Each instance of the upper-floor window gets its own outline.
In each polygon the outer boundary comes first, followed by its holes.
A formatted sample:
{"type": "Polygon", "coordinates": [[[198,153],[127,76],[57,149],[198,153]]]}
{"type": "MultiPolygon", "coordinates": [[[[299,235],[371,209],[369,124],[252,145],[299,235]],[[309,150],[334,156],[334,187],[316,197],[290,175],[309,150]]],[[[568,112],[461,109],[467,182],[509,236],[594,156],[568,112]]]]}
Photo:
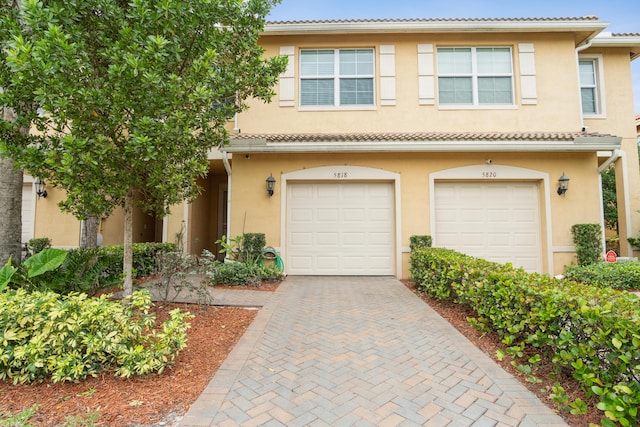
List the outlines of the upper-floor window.
{"type": "Polygon", "coordinates": [[[469,105],[473,106],[513,104],[513,72],[511,47],[450,47],[437,49],[438,83],[438,101],[440,105],[469,105]]]}
{"type": "Polygon", "coordinates": [[[580,86],[581,96],[582,112],[586,115],[597,115],[602,114],[602,110],[600,100],[599,75],[599,62],[597,58],[580,58],[579,63],[580,86]]]}
{"type": "Polygon", "coordinates": [[[374,54],[373,49],[313,49],[300,51],[300,106],[323,106],[330,107],[353,106],[374,106],[374,54]]]}

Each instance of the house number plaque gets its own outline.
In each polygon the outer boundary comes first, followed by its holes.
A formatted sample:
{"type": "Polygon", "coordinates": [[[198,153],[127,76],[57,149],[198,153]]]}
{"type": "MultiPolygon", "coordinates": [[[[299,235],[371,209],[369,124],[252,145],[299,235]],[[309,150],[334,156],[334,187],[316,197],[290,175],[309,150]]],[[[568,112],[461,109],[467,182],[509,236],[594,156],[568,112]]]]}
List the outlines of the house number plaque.
{"type": "Polygon", "coordinates": [[[334,172],[333,174],[333,178],[338,179],[344,179],[348,178],[348,173],[346,172],[334,172]]]}
{"type": "Polygon", "coordinates": [[[487,172],[482,172],[482,178],[496,178],[497,176],[497,172],[491,171],[487,172]]]}

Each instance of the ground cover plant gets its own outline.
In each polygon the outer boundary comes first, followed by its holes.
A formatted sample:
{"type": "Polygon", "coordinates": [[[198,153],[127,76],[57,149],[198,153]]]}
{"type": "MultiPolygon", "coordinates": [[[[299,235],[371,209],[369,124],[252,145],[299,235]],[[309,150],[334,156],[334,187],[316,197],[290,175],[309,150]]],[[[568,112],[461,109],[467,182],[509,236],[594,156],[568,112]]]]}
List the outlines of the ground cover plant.
{"type": "Polygon", "coordinates": [[[186,347],[186,333],[191,315],[178,309],[172,312],[162,325],[156,325],[155,315],[150,312],[151,298],[148,291],[139,291],[122,301],[109,301],[107,297],[91,298],[84,294],[74,293],[64,296],[48,291],[29,292],[21,289],[0,293],[0,342],[2,346],[0,353],[0,380],[10,380],[16,383],[26,383],[51,378],[52,382],[81,380],[91,376],[96,377],[104,371],[112,371],[115,375],[127,378],[133,375],[145,375],[153,372],[162,373],[175,359],[178,353],[186,347]]]}
{"type": "MultiPolygon", "coordinates": [[[[522,370],[532,370],[541,359],[550,361],[557,373],[567,373],[580,383],[587,397],[598,397],[597,408],[603,412],[602,425],[638,426],[638,408],[640,401],[640,299],[631,294],[525,272],[511,267],[473,258],[445,249],[424,249],[413,252],[411,258],[412,277],[418,288],[435,298],[452,301],[470,308],[475,313],[470,320],[480,330],[496,332],[506,347],[504,354],[515,358],[522,370]]],[[[576,413],[584,413],[586,404],[582,399],[564,405],[576,413]]]]}

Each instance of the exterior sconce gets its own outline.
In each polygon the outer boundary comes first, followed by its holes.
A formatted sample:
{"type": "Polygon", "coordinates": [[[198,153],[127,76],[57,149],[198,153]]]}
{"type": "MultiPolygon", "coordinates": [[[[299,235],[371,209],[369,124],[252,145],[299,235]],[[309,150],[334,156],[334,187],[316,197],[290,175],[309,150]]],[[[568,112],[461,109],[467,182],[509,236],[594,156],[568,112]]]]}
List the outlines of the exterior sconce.
{"type": "Polygon", "coordinates": [[[45,183],[42,179],[38,178],[35,182],[35,188],[38,198],[41,197],[46,198],[47,196],[47,192],[45,189],[45,183]]]}
{"type": "Polygon", "coordinates": [[[558,195],[563,195],[567,192],[570,179],[563,173],[562,175],[558,180],[559,185],[557,191],[558,195]]]}
{"type": "Polygon", "coordinates": [[[266,180],[266,187],[269,197],[273,196],[274,192],[274,189],[276,181],[274,177],[273,177],[271,173],[270,175],[266,180]]]}

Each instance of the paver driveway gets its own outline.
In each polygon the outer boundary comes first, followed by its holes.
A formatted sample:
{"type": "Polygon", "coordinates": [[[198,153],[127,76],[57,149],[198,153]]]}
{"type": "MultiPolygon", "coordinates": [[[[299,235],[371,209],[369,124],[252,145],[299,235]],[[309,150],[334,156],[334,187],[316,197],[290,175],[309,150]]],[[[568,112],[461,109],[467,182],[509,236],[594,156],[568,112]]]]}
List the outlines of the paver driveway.
{"type": "Polygon", "coordinates": [[[183,418],[179,426],[421,426],[566,426],[564,422],[516,380],[497,365],[397,280],[389,277],[288,277],[268,299],[259,314],[198,400],[183,418]]]}

